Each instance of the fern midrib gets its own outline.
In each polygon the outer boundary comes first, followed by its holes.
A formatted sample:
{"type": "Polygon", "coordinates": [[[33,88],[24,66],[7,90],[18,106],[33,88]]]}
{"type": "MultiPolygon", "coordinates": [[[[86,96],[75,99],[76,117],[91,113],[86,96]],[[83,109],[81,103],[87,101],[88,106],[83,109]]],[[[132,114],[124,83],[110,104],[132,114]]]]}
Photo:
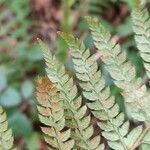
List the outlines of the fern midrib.
{"type": "MultiPolygon", "coordinates": [[[[125,150],[128,150],[126,145],[123,141],[123,138],[120,134],[117,128],[119,128],[115,126],[112,121],[113,120],[109,114],[108,109],[104,107],[105,106],[101,103],[101,99],[99,98],[99,102],[102,106],[103,107],[105,112],[106,112],[107,116],[108,119],[113,127],[114,131],[116,132],[119,137],[120,141],[122,144],[125,150]]],[[[98,95],[96,96],[100,97],[99,93],[97,93],[93,85],[94,84],[92,84],[94,92],[98,95]]]]}
{"type": "MultiPolygon", "coordinates": [[[[55,126],[52,126],[54,130],[56,136],[54,137],[56,138],[59,150],[64,150],[62,149],[61,148],[61,141],[59,137],[58,132],[59,132],[61,131],[57,131],[55,127],[57,126],[57,125],[54,120],[55,120],[53,116],[54,115],[50,115],[54,113],[53,112],[52,109],[47,106],[46,108],[50,110],[51,114],[50,114],[48,110],[48,112],[49,116],[51,116],[53,120],[53,125],[55,126]]],[[[50,100],[48,100],[50,104],[51,106],[51,104],[50,100]]],[[[50,118],[51,117],[49,117],[49,118],[50,118]]]]}
{"type": "MultiPolygon", "coordinates": [[[[70,98],[69,98],[67,93],[66,90],[65,91],[61,82],[61,78],[58,76],[60,82],[58,83],[61,88],[61,91],[65,94],[66,100],[68,106],[67,110],[68,109],[74,114],[73,118],[76,123],[77,127],[77,129],[79,132],[81,137],[79,138],[82,138],[83,142],[85,143],[88,148],[87,150],[91,150],[86,139],[85,140],[82,133],[82,129],[80,128],[78,120],[75,116],[76,113],[77,115],[77,111],[73,108],[75,107],[71,107],[73,106],[69,103],[74,100],[70,100],[70,98]]],[[[58,72],[57,74],[59,74],[58,72]]]]}
{"type": "MultiPolygon", "coordinates": [[[[141,144],[144,144],[144,143],[142,143],[142,141],[148,132],[150,131],[150,123],[149,122],[145,123],[146,124],[146,127],[141,134],[135,143],[134,143],[130,150],[135,150],[137,147],[139,147],[141,144]]],[[[147,143],[149,145],[149,143],[147,143]]],[[[145,144],[146,144],[146,143],[145,144]]]]}
{"type": "MultiPolygon", "coordinates": [[[[128,81],[129,83],[128,78],[128,74],[126,71],[124,74],[123,67],[121,67],[122,64],[123,66],[123,63],[120,65],[120,63],[117,56],[122,52],[120,51],[118,55],[115,55],[113,52],[113,50],[116,48],[114,47],[118,45],[117,44],[113,44],[115,45],[111,47],[113,48],[109,49],[109,47],[107,47],[108,51],[106,52],[109,52],[109,56],[111,56],[113,60],[113,63],[119,71],[122,76],[124,77],[124,81],[128,81]]],[[[112,42],[110,40],[107,42],[112,42]]],[[[107,71],[109,72],[108,68],[107,71]]],[[[117,80],[116,77],[115,80],[117,80]]],[[[106,42],[105,44],[107,44],[106,42]]],[[[105,61],[104,62],[105,64],[105,61]]]]}
{"type": "MultiPolygon", "coordinates": [[[[112,122],[112,120],[110,116],[109,115],[108,109],[104,107],[103,103],[101,101],[100,97],[101,97],[99,93],[97,93],[97,92],[94,85],[96,85],[92,82],[93,80],[91,76],[89,76],[90,72],[88,72],[86,74],[89,78],[91,80],[87,81],[84,81],[88,83],[89,82],[93,88],[93,90],[96,94],[98,98],[99,97],[98,103],[99,102],[101,106],[103,106],[105,113],[106,111],[107,117],[112,125],[115,132],[116,132],[120,139],[120,141],[122,144],[125,150],[128,150],[124,142],[123,143],[123,139],[119,132],[112,122]]],[[[86,70],[88,71],[89,69],[89,67],[87,67],[86,61],[87,60],[83,58],[83,57],[79,58],[82,59],[83,63],[84,63],[85,69],[86,70]]],[[[82,56],[82,55],[81,51],[79,51],[80,48],[77,48],[76,51],[78,50],[78,53],[82,56]]]]}
{"type": "MultiPolygon", "coordinates": [[[[88,148],[88,150],[92,150],[89,148],[89,146],[86,139],[85,140],[81,131],[82,131],[82,130],[79,125],[78,119],[75,117],[75,115],[77,112],[72,106],[70,103],[69,101],[68,103],[68,99],[70,102],[70,99],[68,97],[66,92],[65,91],[64,89],[63,91],[66,97],[68,106],[69,106],[69,110],[74,114],[73,118],[77,125],[77,129],[78,129],[81,137],[84,142],[88,148]]],[[[61,86],[63,87],[62,84],[61,86]]]]}
{"type": "MultiPolygon", "coordinates": [[[[121,53],[121,49],[118,55],[115,55],[113,52],[113,51],[116,47],[118,44],[117,43],[113,44],[111,41],[111,36],[110,39],[105,42],[104,40],[103,43],[105,43],[106,48],[103,49],[105,50],[99,50],[100,49],[96,46],[98,48],[98,51],[103,51],[101,52],[105,51],[103,52],[107,51],[108,54],[109,52],[109,57],[110,55],[113,60],[113,66],[114,64],[119,71],[120,73],[124,78],[124,81],[128,81],[129,83],[128,78],[128,74],[126,71],[124,74],[123,67],[121,67],[121,66],[123,63],[120,65],[120,64],[119,60],[117,56],[121,53]],[[110,46],[110,47],[108,46],[109,44],[110,46]],[[109,48],[111,47],[111,49],[109,48]]],[[[99,41],[97,40],[94,41],[97,43],[99,43],[99,41]]],[[[103,35],[103,39],[105,40],[106,39],[103,35]]],[[[107,65],[105,62],[105,60],[102,61],[107,65]]],[[[98,32],[100,36],[102,34],[98,32]]],[[[110,73],[108,69],[106,70],[110,73]]],[[[117,80],[116,77],[115,80],[117,80]]],[[[91,31],[94,32],[96,31],[91,31]]]]}

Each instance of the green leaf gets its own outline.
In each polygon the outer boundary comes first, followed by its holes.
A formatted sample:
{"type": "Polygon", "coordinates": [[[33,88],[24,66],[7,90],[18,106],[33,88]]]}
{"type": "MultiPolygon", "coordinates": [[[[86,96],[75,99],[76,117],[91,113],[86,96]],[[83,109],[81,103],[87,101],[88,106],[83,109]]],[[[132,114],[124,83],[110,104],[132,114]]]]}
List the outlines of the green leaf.
{"type": "Polygon", "coordinates": [[[21,102],[21,96],[18,90],[17,90],[14,88],[11,87],[7,88],[4,92],[0,97],[0,103],[2,106],[9,107],[13,107],[19,105],[21,102]]]}
{"type": "Polygon", "coordinates": [[[70,8],[75,2],[75,0],[68,0],[68,4],[70,8]]]}
{"type": "Polygon", "coordinates": [[[34,91],[34,87],[32,86],[34,86],[32,82],[29,80],[27,80],[23,82],[21,86],[21,90],[22,94],[25,99],[31,98],[31,96],[32,96],[34,91]]]}
{"type": "Polygon", "coordinates": [[[26,138],[27,148],[29,150],[36,150],[40,147],[38,147],[40,138],[38,134],[37,133],[33,133],[30,137],[26,138]]]}
{"type": "Polygon", "coordinates": [[[29,119],[22,113],[18,111],[16,111],[12,113],[9,117],[9,123],[12,128],[13,132],[15,137],[20,136],[20,135],[26,137],[30,137],[32,133],[32,125],[29,119]]]}
{"type": "Polygon", "coordinates": [[[32,47],[28,53],[28,57],[30,61],[38,61],[43,59],[43,56],[41,51],[39,47],[39,46],[36,45],[32,47]]]}
{"type": "Polygon", "coordinates": [[[5,73],[3,73],[0,69],[0,92],[4,89],[6,88],[7,84],[7,78],[5,73]]]}
{"type": "Polygon", "coordinates": [[[125,36],[129,35],[133,33],[132,27],[131,18],[128,17],[125,22],[125,23],[120,25],[120,26],[117,27],[117,34],[119,34],[121,36],[125,36]]]}

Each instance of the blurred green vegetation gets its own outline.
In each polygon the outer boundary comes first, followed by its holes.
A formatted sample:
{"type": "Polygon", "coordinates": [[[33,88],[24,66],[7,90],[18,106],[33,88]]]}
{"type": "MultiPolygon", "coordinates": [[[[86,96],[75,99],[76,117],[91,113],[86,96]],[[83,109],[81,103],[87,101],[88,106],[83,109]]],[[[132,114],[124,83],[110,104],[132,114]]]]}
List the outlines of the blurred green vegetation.
{"type": "MultiPolygon", "coordinates": [[[[142,62],[135,45],[131,23],[130,11],[135,4],[135,0],[80,0],[52,0],[50,6],[45,8],[39,9],[35,11],[31,5],[32,4],[32,0],[0,0],[0,104],[4,107],[8,114],[9,120],[9,124],[12,128],[16,139],[16,143],[20,149],[29,149],[33,150],[40,149],[38,144],[41,138],[37,113],[35,106],[36,101],[35,98],[34,93],[36,85],[35,84],[36,77],[39,75],[44,75],[44,65],[42,53],[36,41],[36,37],[39,37],[46,42],[48,42],[49,46],[54,49],[54,53],[58,55],[60,61],[65,62],[68,69],[71,73],[73,71],[72,64],[69,58],[66,43],[60,38],[56,39],[52,42],[34,31],[33,26],[35,20],[40,21],[39,24],[44,24],[42,29],[38,29],[43,31],[46,23],[54,26],[58,26],[58,30],[60,30],[74,34],[84,40],[86,47],[94,51],[92,39],[88,31],[87,25],[84,20],[84,16],[89,15],[97,16],[101,21],[111,32],[114,39],[121,43],[122,49],[126,49],[128,53],[128,59],[135,65],[137,72],[137,76],[144,77],[144,71],[142,62]],[[63,17],[58,22],[55,17],[52,23],[52,18],[42,21],[39,19],[42,15],[42,19],[47,15],[51,15],[49,10],[54,7],[54,14],[60,11],[57,17],[63,13],[63,17]],[[38,12],[41,15],[39,18],[34,15],[38,12]]],[[[106,71],[102,68],[103,75],[107,82],[111,87],[113,95],[117,95],[117,99],[120,103],[122,105],[121,101],[120,90],[115,87],[111,79],[106,71]]],[[[33,5],[38,5],[39,0],[33,0],[34,1],[33,5]]],[[[50,35],[52,29],[47,31],[50,35]]],[[[50,0],[44,0],[45,3],[49,1],[50,0]]],[[[101,62],[100,60],[100,65],[104,65],[101,62]]]]}
{"type": "Polygon", "coordinates": [[[36,75],[43,72],[43,63],[42,58],[43,60],[42,54],[36,43],[31,43],[32,39],[32,35],[28,31],[31,24],[31,20],[29,18],[30,9],[28,0],[23,1],[17,0],[7,0],[0,3],[0,103],[7,111],[9,119],[10,125],[12,127],[15,137],[19,137],[23,136],[27,141],[28,137],[29,137],[34,135],[33,128],[33,120],[38,117],[33,114],[37,111],[29,112],[35,107],[34,89],[35,91],[35,79],[36,75]],[[28,117],[24,111],[28,111],[28,114],[33,117],[28,117]]]}

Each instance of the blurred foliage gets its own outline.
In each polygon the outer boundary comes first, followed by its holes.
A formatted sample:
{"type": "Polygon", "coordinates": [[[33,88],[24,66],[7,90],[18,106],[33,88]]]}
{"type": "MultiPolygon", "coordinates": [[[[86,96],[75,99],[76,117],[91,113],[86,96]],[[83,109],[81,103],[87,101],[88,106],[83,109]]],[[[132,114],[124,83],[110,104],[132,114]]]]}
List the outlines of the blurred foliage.
{"type": "Polygon", "coordinates": [[[25,113],[22,112],[26,105],[32,106],[35,102],[34,101],[34,80],[35,75],[43,72],[42,61],[42,55],[39,49],[37,44],[33,44],[32,40],[32,35],[28,31],[31,24],[31,20],[29,20],[30,7],[29,6],[29,0],[22,1],[18,0],[6,0],[0,3],[0,105],[4,106],[8,112],[9,122],[13,130],[15,137],[21,136],[28,137],[32,134],[32,124],[31,120],[27,117],[25,113]]]}
{"type": "MultiPolygon", "coordinates": [[[[54,5],[58,5],[59,11],[57,18],[61,18],[60,23],[55,17],[50,26],[59,26],[59,30],[72,33],[72,32],[81,39],[84,39],[85,45],[95,51],[95,50],[91,36],[88,31],[87,25],[83,18],[87,15],[94,15],[101,19],[102,23],[111,31],[112,35],[121,45],[122,49],[126,49],[128,53],[128,57],[136,67],[137,72],[137,76],[142,76],[143,78],[144,72],[143,65],[136,49],[131,24],[130,10],[134,7],[135,3],[131,0],[59,0],[51,0],[52,4],[49,8],[42,4],[46,7],[39,11],[39,18],[34,16],[34,11],[32,7],[30,7],[32,1],[41,2],[38,0],[0,0],[0,105],[4,106],[8,114],[10,125],[12,127],[16,140],[19,137],[24,137],[25,146],[29,148],[33,146],[33,149],[37,149],[37,145],[34,144],[40,139],[40,135],[35,131],[39,130],[39,125],[37,122],[37,113],[35,107],[34,93],[35,89],[35,79],[37,75],[45,74],[43,68],[44,68],[43,57],[40,49],[36,41],[35,36],[39,35],[32,31],[34,30],[34,19],[45,18],[51,15],[51,10],[53,10],[54,5]],[[63,17],[61,17],[61,13],[63,17]]],[[[70,61],[66,43],[59,37],[56,41],[49,42],[49,46],[60,51],[54,51],[62,62],[66,61],[66,65],[69,71],[73,71],[72,62],[70,61]]],[[[112,90],[112,95],[118,95],[117,101],[120,101],[121,97],[119,94],[120,91],[114,85],[106,70],[102,69],[103,75],[106,80],[106,84],[110,85],[112,90]]],[[[44,29],[49,19],[45,19],[47,22],[42,24],[42,22],[36,23],[36,25],[43,25],[44,29]]],[[[47,31],[50,35],[53,33],[52,29],[47,31]]],[[[49,0],[43,0],[46,4],[49,0]]],[[[44,37],[40,36],[42,39],[46,39],[44,37]]],[[[20,139],[15,141],[19,143],[20,139]]],[[[56,14],[55,9],[54,14],[56,14]]]]}

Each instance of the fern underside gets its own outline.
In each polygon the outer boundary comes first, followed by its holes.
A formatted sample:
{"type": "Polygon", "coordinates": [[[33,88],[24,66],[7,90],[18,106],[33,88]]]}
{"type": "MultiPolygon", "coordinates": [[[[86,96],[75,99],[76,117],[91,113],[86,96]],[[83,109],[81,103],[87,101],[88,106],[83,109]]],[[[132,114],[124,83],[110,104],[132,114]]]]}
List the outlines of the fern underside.
{"type": "Polygon", "coordinates": [[[146,87],[142,82],[141,78],[136,79],[136,74],[134,66],[126,59],[126,55],[125,51],[121,52],[121,48],[119,44],[118,44],[112,39],[110,34],[108,30],[105,29],[103,25],[99,23],[99,22],[96,18],[92,18],[88,17],[86,19],[90,27],[95,46],[98,48],[98,55],[100,55],[103,62],[104,62],[105,66],[105,67],[110,74],[113,79],[114,79],[114,83],[121,89],[122,89],[122,95],[123,95],[126,102],[127,108],[127,110],[132,118],[139,121],[149,121],[150,119],[150,115],[149,111],[150,107],[150,103],[149,98],[150,100],[150,95],[146,87]]]}

